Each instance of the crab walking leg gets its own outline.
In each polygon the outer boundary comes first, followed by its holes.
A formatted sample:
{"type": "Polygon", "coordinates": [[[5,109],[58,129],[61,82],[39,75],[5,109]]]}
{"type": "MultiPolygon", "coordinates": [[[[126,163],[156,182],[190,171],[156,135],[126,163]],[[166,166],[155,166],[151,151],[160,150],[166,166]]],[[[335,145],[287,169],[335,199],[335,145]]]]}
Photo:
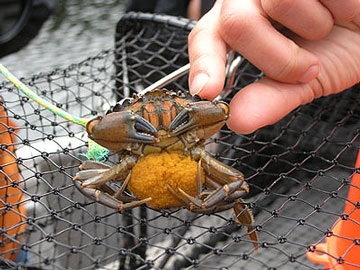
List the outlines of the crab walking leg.
{"type": "MultiPolygon", "coordinates": [[[[207,176],[204,185],[208,188],[213,189],[213,191],[211,192],[207,191],[203,191],[201,195],[204,196],[209,197],[211,194],[217,192],[215,191],[223,186],[207,176]]],[[[247,194],[246,190],[236,190],[225,198],[224,200],[228,202],[233,202],[238,198],[240,198],[247,194]]]]}
{"type": "Polygon", "coordinates": [[[106,206],[111,208],[116,209],[119,211],[125,210],[139,206],[151,200],[151,198],[147,198],[142,200],[137,201],[125,202],[120,201],[114,197],[100,190],[92,188],[84,187],[82,187],[82,185],[79,180],[75,180],[74,183],[78,190],[87,197],[106,206]]]}
{"type": "Polygon", "coordinates": [[[247,227],[248,235],[249,239],[252,240],[253,245],[256,249],[257,252],[258,250],[258,243],[259,241],[258,234],[253,225],[254,223],[254,219],[253,215],[251,211],[241,198],[239,198],[235,201],[237,202],[235,206],[233,207],[235,216],[235,221],[239,224],[245,225],[247,227]]]}
{"type": "Polygon", "coordinates": [[[192,152],[194,160],[200,160],[206,174],[206,180],[204,185],[214,190],[208,194],[203,193],[197,194],[196,198],[192,197],[181,190],[179,190],[193,205],[189,204],[189,209],[194,212],[207,214],[209,213],[218,212],[233,208],[236,217],[235,219],[237,223],[246,226],[248,231],[250,240],[253,242],[253,246],[258,250],[258,235],[253,225],[254,221],[253,214],[241,198],[249,192],[248,184],[245,182],[243,174],[239,171],[227,165],[222,163],[211,157],[201,148],[197,148],[192,152]],[[199,198],[206,198],[203,200],[199,198]]]}
{"type": "MultiPolygon", "coordinates": [[[[226,201],[231,194],[232,196],[232,193],[237,191],[238,189],[242,184],[242,182],[238,181],[235,182],[231,183],[220,187],[209,194],[205,199],[200,199],[205,196],[203,196],[200,192],[196,197],[191,196],[184,191],[180,188],[178,189],[181,194],[198,207],[204,209],[209,209],[216,205],[220,202],[225,200],[226,201]]],[[[235,194],[240,197],[246,195],[246,191],[241,191],[237,193],[235,194]]]]}
{"type": "Polygon", "coordinates": [[[109,169],[112,167],[108,165],[100,162],[88,160],[85,161],[83,161],[81,165],[79,167],[80,170],[99,169],[109,169]]]}
{"type": "Polygon", "coordinates": [[[198,162],[197,171],[197,193],[198,195],[201,193],[203,186],[202,188],[201,175],[201,166],[202,168],[201,162],[201,158],[198,162]]]}
{"type": "Polygon", "coordinates": [[[129,182],[131,178],[131,171],[127,176],[126,178],[119,189],[118,190],[114,195],[115,198],[118,199],[120,198],[125,190],[125,189],[129,182]]]}
{"type": "MultiPolygon", "coordinates": [[[[197,182],[197,190],[196,197],[194,197],[188,194],[180,188],[178,188],[178,190],[187,200],[191,202],[196,206],[200,208],[204,207],[203,206],[203,201],[201,198],[202,187],[201,176],[201,168],[202,168],[201,164],[201,160],[199,160],[197,166],[197,176],[196,174],[197,182]]],[[[168,185],[168,189],[174,194],[177,199],[185,205],[188,205],[188,203],[174,190],[168,185]]]]}
{"type": "Polygon", "coordinates": [[[245,190],[248,194],[249,190],[248,184],[244,180],[244,176],[241,172],[236,169],[221,162],[210,156],[203,150],[201,150],[201,155],[202,165],[208,177],[220,184],[227,184],[239,181],[243,184],[238,189],[245,190]]]}
{"type": "MultiPolygon", "coordinates": [[[[106,193],[111,196],[114,196],[117,200],[124,201],[132,201],[139,200],[135,198],[130,196],[124,195],[123,193],[127,185],[130,180],[131,173],[129,173],[125,180],[118,191],[115,192],[112,188],[105,184],[98,187],[98,189],[105,193],[106,193]]],[[[102,169],[111,169],[111,166],[108,165],[100,162],[93,161],[87,160],[82,163],[79,167],[80,170],[102,169]]],[[[115,179],[121,181],[123,180],[121,179],[115,179]]]]}
{"type": "MultiPolygon", "coordinates": [[[[201,148],[194,151],[200,151],[200,157],[198,161],[197,180],[197,193],[195,197],[188,194],[180,188],[178,188],[178,192],[185,198],[197,207],[203,209],[212,209],[217,206],[217,204],[223,201],[232,202],[248,193],[248,187],[241,172],[231,167],[226,165],[207,155],[201,148]],[[200,172],[202,166],[207,174],[207,178],[212,176],[215,180],[213,184],[216,188],[215,190],[205,196],[202,192],[201,176],[200,172]],[[215,179],[221,177],[225,180],[226,184],[220,185],[215,179]]],[[[179,201],[184,201],[179,199],[180,195],[176,195],[179,201]]],[[[174,194],[174,190],[169,190],[174,194]]],[[[210,179],[206,181],[211,181],[210,179]]]]}
{"type": "MultiPolygon", "coordinates": [[[[129,202],[132,201],[137,201],[140,199],[135,198],[135,197],[124,194],[120,194],[116,195],[115,194],[120,192],[115,192],[112,188],[105,184],[96,188],[102,192],[106,193],[111,196],[112,196],[118,200],[123,201],[129,202]]],[[[79,186],[81,186],[80,183],[79,186]]]]}
{"type": "Polygon", "coordinates": [[[190,201],[190,203],[188,202],[180,196],[178,192],[177,192],[169,185],[167,185],[168,190],[185,206],[191,211],[195,213],[209,214],[226,210],[233,208],[235,206],[236,202],[232,201],[233,202],[225,202],[225,201],[221,204],[207,208],[202,207],[202,200],[198,197],[194,197],[189,195],[181,189],[179,188],[180,193],[190,201]]]}
{"type": "Polygon", "coordinates": [[[79,171],[72,180],[78,180],[82,182],[81,187],[95,188],[104,184],[112,180],[119,179],[120,181],[126,177],[129,173],[136,163],[137,159],[131,156],[127,156],[118,164],[112,167],[106,168],[101,167],[99,164],[93,163],[89,163],[88,164],[86,160],[79,168],[86,168],[79,171]]]}
{"type": "Polygon", "coordinates": [[[250,209],[249,209],[241,198],[249,192],[248,184],[245,182],[243,174],[239,171],[227,165],[222,163],[211,157],[203,151],[201,155],[203,162],[203,166],[208,178],[219,184],[222,180],[228,183],[217,189],[218,191],[210,195],[206,198],[205,203],[210,206],[215,205],[223,200],[230,202],[236,202],[233,208],[236,218],[236,223],[246,225],[250,240],[252,240],[255,248],[258,249],[258,235],[253,225],[254,221],[253,215],[250,209]]]}
{"type": "Polygon", "coordinates": [[[200,190],[199,185],[200,168],[198,168],[198,177],[197,175],[198,188],[196,197],[191,196],[179,188],[179,192],[190,201],[195,205],[203,209],[207,209],[212,207],[216,205],[220,202],[224,200],[228,200],[229,196],[234,200],[238,198],[233,196],[233,192],[237,194],[235,195],[241,197],[247,194],[249,189],[247,184],[244,180],[243,174],[237,170],[227,165],[222,163],[211,157],[201,148],[196,148],[193,152],[193,157],[195,160],[199,160],[198,162],[202,167],[205,171],[207,177],[213,179],[216,186],[221,182],[225,182],[225,184],[218,187],[203,200],[202,198],[204,197],[200,190]]]}
{"type": "Polygon", "coordinates": [[[167,186],[168,189],[178,200],[180,202],[185,206],[187,206],[190,204],[184,200],[168,183],[167,186]]]}
{"type": "Polygon", "coordinates": [[[237,199],[237,201],[229,202],[224,202],[226,201],[221,202],[217,205],[210,208],[205,209],[196,207],[191,207],[194,205],[191,205],[188,207],[191,212],[202,214],[211,214],[215,212],[219,212],[227,210],[233,208],[236,216],[235,220],[238,224],[246,226],[248,234],[248,238],[251,240],[252,244],[256,250],[256,252],[258,251],[259,241],[258,233],[257,232],[252,224],[254,223],[254,219],[252,214],[250,210],[244,203],[243,199],[237,199]]]}

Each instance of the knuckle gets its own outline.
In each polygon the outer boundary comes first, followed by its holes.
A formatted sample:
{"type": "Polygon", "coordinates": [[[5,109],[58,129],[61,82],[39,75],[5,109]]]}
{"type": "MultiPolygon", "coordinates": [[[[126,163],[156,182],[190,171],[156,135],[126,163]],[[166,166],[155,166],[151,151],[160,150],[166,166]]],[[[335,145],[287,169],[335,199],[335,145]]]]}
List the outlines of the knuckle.
{"type": "Polygon", "coordinates": [[[197,36],[201,31],[202,28],[197,25],[199,24],[196,24],[194,28],[191,31],[188,36],[188,42],[191,43],[195,40],[197,36]]]}
{"type": "Polygon", "coordinates": [[[333,20],[329,19],[329,20],[318,21],[317,24],[315,21],[313,25],[317,25],[313,27],[313,31],[310,31],[310,35],[307,38],[310,40],[319,40],[323,38],[328,35],[331,31],[334,25],[333,20]]]}
{"type": "Polygon", "coordinates": [[[329,20],[330,21],[317,22],[313,22],[314,27],[310,29],[309,28],[302,32],[301,35],[303,37],[308,40],[319,40],[323,38],[328,35],[331,31],[333,27],[333,21],[329,20]]]}
{"type": "Polygon", "coordinates": [[[315,99],[319,98],[325,95],[325,92],[324,87],[320,79],[317,78],[308,84],[303,84],[303,91],[301,91],[303,94],[304,95],[300,97],[300,103],[302,104],[306,104],[311,102],[315,99]]]}
{"type": "Polygon", "coordinates": [[[349,22],[355,19],[360,13],[360,4],[359,0],[335,1],[337,0],[321,0],[322,4],[325,5],[332,14],[335,19],[342,22],[349,22]]]}
{"type": "Polygon", "coordinates": [[[312,99],[308,102],[310,102],[314,99],[319,98],[325,95],[325,91],[324,86],[320,79],[318,78],[317,77],[314,81],[312,89],[312,99]]]}
{"type": "Polygon", "coordinates": [[[188,47],[190,62],[192,62],[192,66],[195,62],[200,62],[201,59],[199,58],[205,58],[209,56],[209,52],[208,54],[207,50],[203,50],[199,49],[199,44],[203,44],[204,43],[199,41],[201,41],[201,32],[205,31],[205,29],[200,29],[197,31],[193,32],[193,34],[189,33],[192,34],[188,36],[188,47]]]}
{"type": "Polygon", "coordinates": [[[280,17],[288,11],[294,4],[294,0],[262,0],[262,7],[267,15],[269,15],[271,18],[276,19],[280,17]]]}
{"type": "Polygon", "coordinates": [[[195,70],[197,74],[198,73],[201,73],[202,71],[206,71],[211,63],[211,60],[213,56],[212,54],[205,52],[200,52],[194,55],[193,55],[191,68],[192,74],[195,70]]]}
{"type": "Polygon", "coordinates": [[[250,34],[253,28],[257,24],[253,21],[256,21],[258,15],[254,14],[250,14],[244,13],[241,14],[237,13],[228,13],[221,17],[219,31],[223,39],[228,42],[231,41],[241,42],[241,41],[246,39],[250,34]]]}
{"type": "MultiPolygon", "coordinates": [[[[202,19],[198,21],[190,32],[188,36],[188,42],[193,42],[199,38],[204,34],[202,33],[211,32],[212,27],[209,27],[209,22],[206,20],[204,20],[205,17],[202,18],[202,19]]],[[[203,35],[208,35],[208,33],[203,35]]]]}
{"type": "Polygon", "coordinates": [[[286,58],[282,65],[279,65],[280,69],[273,69],[273,73],[271,77],[278,78],[276,79],[288,80],[294,77],[293,74],[295,74],[297,71],[298,66],[297,55],[299,55],[298,50],[300,49],[294,42],[290,41],[290,47],[292,51],[289,55],[291,55],[291,57],[286,58]]]}
{"type": "Polygon", "coordinates": [[[359,16],[360,12],[360,3],[359,6],[356,8],[343,13],[338,15],[336,19],[337,19],[344,22],[350,22],[352,21],[359,16]]]}

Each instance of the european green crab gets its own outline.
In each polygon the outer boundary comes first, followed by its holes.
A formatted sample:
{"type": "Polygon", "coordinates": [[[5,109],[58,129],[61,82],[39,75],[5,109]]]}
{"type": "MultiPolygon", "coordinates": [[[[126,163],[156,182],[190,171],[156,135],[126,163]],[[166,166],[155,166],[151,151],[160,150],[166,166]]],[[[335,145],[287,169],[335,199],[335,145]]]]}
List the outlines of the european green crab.
{"type": "MultiPolygon", "coordinates": [[[[84,161],[74,179],[75,184],[84,195],[111,208],[122,210],[131,208],[144,204],[151,206],[151,201],[155,200],[151,193],[139,198],[124,192],[130,181],[132,172],[139,160],[156,155],[177,153],[178,155],[188,157],[190,161],[196,164],[196,169],[193,174],[194,192],[184,191],[188,184],[180,184],[176,186],[164,179],[165,189],[180,206],[184,206],[192,212],[209,214],[233,208],[238,223],[247,226],[250,238],[257,249],[258,236],[253,225],[253,216],[242,197],[248,193],[249,188],[241,172],[209,156],[204,148],[204,141],[220,130],[229,116],[229,106],[226,102],[201,100],[198,96],[193,97],[188,94],[163,89],[150,91],[142,95],[137,95],[132,99],[126,99],[117,105],[103,117],[98,117],[90,121],[87,125],[87,131],[90,138],[102,146],[118,153],[121,159],[120,163],[112,167],[103,163],[92,161],[84,161]],[[122,182],[120,188],[116,191],[106,184],[114,180],[122,182]]],[[[166,202],[152,207],[158,209],[174,207],[174,203],[166,202]]],[[[156,186],[157,182],[149,185],[156,186]]]]}

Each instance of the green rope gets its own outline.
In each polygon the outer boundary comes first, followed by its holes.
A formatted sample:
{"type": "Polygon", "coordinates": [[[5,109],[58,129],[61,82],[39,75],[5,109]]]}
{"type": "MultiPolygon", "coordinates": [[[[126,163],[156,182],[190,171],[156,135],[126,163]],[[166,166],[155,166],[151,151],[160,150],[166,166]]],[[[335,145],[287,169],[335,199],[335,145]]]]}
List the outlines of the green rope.
{"type": "MultiPolygon", "coordinates": [[[[67,120],[79,125],[86,126],[91,119],[77,117],[72,115],[58,107],[43,99],[13,75],[7,68],[0,64],[0,73],[13,84],[24,94],[40,105],[61,117],[67,120]]],[[[110,151],[90,139],[89,140],[89,145],[87,153],[83,155],[89,159],[93,159],[97,161],[103,161],[106,157],[110,151]]]]}

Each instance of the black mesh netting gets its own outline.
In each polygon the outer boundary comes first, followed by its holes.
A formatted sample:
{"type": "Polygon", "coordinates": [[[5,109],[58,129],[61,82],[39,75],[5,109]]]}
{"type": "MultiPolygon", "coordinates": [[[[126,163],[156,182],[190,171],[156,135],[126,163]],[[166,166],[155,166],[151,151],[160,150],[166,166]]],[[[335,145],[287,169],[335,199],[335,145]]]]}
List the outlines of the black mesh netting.
{"type": "MultiPolygon", "coordinates": [[[[84,157],[78,154],[86,152],[87,137],[84,128],[64,120],[45,109],[22,94],[10,83],[3,81],[0,89],[1,101],[0,112],[1,164],[0,209],[2,226],[0,232],[2,267],[34,267],[44,269],[255,269],[322,269],[323,265],[315,264],[306,258],[306,252],[315,252],[318,244],[333,237],[332,226],[338,218],[345,220],[353,218],[343,214],[345,202],[358,207],[360,202],[347,200],[349,187],[355,190],[360,188],[350,183],[352,175],[356,175],[355,160],[359,145],[360,109],[359,87],[355,86],[340,94],[319,99],[294,111],[276,124],[261,129],[247,136],[241,135],[224,128],[206,144],[207,150],[217,159],[242,171],[250,185],[250,193],[245,199],[255,216],[255,225],[259,235],[259,249],[257,254],[245,229],[235,223],[231,210],[211,215],[198,215],[183,209],[154,211],[147,207],[139,207],[128,211],[118,212],[87,199],[74,187],[72,179],[84,157]]],[[[119,22],[116,33],[116,49],[105,51],[80,63],[45,74],[41,73],[22,80],[43,98],[75,115],[89,118],[103,113],[118,100],[140,90],[187,63],[187,36],[193,24],[187,20],[163,16],[129,13],[119,22]]],[[[237,71],[233,93],[262,76],[261,72],[245,61],[237,71]]],[[[350,239],[351,243],[343,253],[337,255],[329,252],[335,264],[347,264],[346,255],[359,244],[360,239],[350,239]]],[[[166,88],[187,91],[187,79],[185,75],[166,88]]],[[[108,163],[116,162],[116,155],[112,155],[108,163]]]]}

